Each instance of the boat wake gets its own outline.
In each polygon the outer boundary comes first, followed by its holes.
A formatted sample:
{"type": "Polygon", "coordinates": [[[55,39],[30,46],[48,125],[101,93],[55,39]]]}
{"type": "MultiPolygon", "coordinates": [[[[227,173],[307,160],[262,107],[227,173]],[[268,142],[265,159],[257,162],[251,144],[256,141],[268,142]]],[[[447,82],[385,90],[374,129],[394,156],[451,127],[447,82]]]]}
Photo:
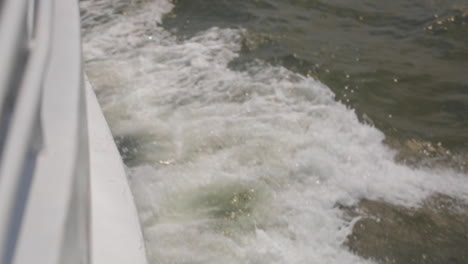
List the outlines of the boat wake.
{"type": "Polygon", "coordinates": [[[248,37],[244,29],[211,28],[187,39],[178,39],[159,25],[162,16],[171,10],[172,4],[165,0],[141,1],[132,5],[107,1],[82,1],[86,68],[125,160],[144,231],[149,258],[152,263],[367,263],[343,246],[357,219],[347,218],[339,206],[354,206],[363,198],[407,206],[419,206],[424,199],[437,192],[468,201],[468,178],[463,174],[447,169],[416,169],[394,162],[395,152],[383,144],[384,134],[373,127],[359,122],[353,110],[335,101],[330,89],[314,79],[259,61],[247,65],[245,71],[234,71],[228,64],[239,55],[242,39],[248,37]],[[110,9],[115,11],[99,17],[91,13],[110,9]]]}

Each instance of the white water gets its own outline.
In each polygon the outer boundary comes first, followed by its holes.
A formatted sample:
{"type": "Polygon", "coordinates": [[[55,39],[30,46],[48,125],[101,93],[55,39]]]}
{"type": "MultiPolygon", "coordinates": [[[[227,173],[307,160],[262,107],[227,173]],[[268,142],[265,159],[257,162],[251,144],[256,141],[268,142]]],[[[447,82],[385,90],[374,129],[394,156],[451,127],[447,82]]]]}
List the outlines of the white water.
{"type": "Polygon", "coordinates": [[[468,200],[468,181],[466,176],[449,170],[416,170],[394,162],[394,152],[382,143],[384,135],[375,128],[359,123],[353,111],[334,101],[331,90],[315,80],[298,75],[280,67],[273,67],[259,63],[250,67],[248,72],[236,72],[226,66],[238,54],[243,30],[212,28],[188,40],[180,41],[157,25],[163,15],[173,8],[168,0],[158,0],[130,5],[122,14],[112,14],[110,7],[123,3],[102,0],[81,2],[82,9],[98,14],[106,11],[111,20],[85,28],[84,48],[87,70],[115,136],[124,136],[140,143],[132,166],[128,170],[144,230],[149,258],[152,263],[367,263],[341,245],[351,231],[353,220],[345,219],[336,204],[354,205],[360,198],[381,199],[395,204],[415,206],[432,193],[438,192],[468,200]]]}

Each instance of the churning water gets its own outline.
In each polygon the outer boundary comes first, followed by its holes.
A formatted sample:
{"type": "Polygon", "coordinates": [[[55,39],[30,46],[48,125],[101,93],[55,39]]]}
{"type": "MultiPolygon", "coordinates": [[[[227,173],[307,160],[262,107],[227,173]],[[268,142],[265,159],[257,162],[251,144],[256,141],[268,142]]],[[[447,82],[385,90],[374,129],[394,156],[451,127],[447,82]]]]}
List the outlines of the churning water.
{"type": "MultiPolygon", "coordinates": [[[[329,73],[332,69],[319,70],[296,54],[275,57],[262,54],[262,45],[271,54],[281,55],[285,48],[273,43],[276,37],[270,34],[267,40],[252,26],[255,9],[236,14],[247,5],[274,13],[276,1],[172,1],[167,0],[137,1],[94,0],[81,2],[84,55],[87,73],[94,87],[128,169],[128,174],[139,212],[150,263],[372,263],[352,253],[344,244],[359,217],[349,217],[339,208],[356,205],[362,199],[377,200],[400,206],[417,207],[428,197],[437,193],[447,195],[468,202],[468,177],[464,173],[449,167],[411,167],[395,161],[397,152],[383,143],[385,135],[372,125],[358,121],[358,116],[341,92],[330,88],[316,79],[329,73]],[[218,5],[240,5],[232,8],[232,14],[218,5]],[[198,16],[187,16],[187,9],[199,12],[198,16]],[[190,19],[200,19],[191,29],[190,19]],[[335,93],[340,93],[341,100],[336,99],[335,93]]],[[[325,14],[328,5],[318,1],[283,1],[282,5],[300,3],[316,3],[325,14]]],[[[293,16],[285,6],[283,17],[276,15],[278,25],[293,16]]],[[[302,43],[301,50],[314,50],[313,42],[302,43]]],[[[354,93],[355,83],[346,88],[349,94],[354,93]]],[[[271,34],[276,28],[271,24],[265,24],[271,34]]],[[[350,73],[336,69],[347,80],[350,73]]],[[[277,27],[280,36],[288,30],[277,27]]],[[[293,18],[301,21],[299,14],[293,18]]]]}

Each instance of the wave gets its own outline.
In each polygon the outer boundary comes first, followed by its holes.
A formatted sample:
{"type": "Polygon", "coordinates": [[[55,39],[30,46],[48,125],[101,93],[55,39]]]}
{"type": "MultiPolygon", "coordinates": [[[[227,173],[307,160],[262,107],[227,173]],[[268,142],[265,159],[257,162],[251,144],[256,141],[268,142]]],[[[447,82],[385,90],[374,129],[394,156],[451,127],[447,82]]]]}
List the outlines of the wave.
{"type": "MultiPolygon", "coordinates": [[[[334,95],[328,87],[310,77],[294,73],[281,66],[272,66],[260,61],[247,65],[244,71],[235,71],[227,65],[239,55],[243,39],[248,35],[244,29],[225,29],[213,27],[185,40],[179,40],[159,25],[163,16],[174,6],[167,0],[137,2],[96,22],[90,17],[84,36],[84,51],[87,72],[95,88],[115,137],[121,140],[121,150],[129,154],[127,162],[129,175],[144,231],[151,263],[367,263],[342,246],[357,219],[347,219],[338,206],[353,206],[362,198],[380,200],[403,206],[419,206],[424,199],[437,192],[468,200],[468,180],[466,175],[447,169],[415,169],[395,162],[395,152],[382,143],[385,135],[375,128],[359,122],[353,110],[334,100],[334,95]]],[[[103,10],[111,4],[105,1],[91,2],[81,1],[84,10],[103,10]]]]}

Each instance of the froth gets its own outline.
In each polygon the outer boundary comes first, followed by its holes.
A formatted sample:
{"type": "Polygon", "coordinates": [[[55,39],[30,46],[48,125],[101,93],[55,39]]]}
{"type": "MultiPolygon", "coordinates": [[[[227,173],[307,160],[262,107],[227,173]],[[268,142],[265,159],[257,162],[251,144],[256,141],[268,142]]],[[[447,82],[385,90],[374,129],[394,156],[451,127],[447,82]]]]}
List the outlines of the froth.
{"type": "Polygon", "coordinates": [[[241,73],[228,68],[229,62],[237,56],[244,33],[243,29],[228,29],[212,28],[186,40],[178,40],[157,25],[163,13],[170,11],[170,2],[157,1],[144,5],[129,15],[114,15],[112,21],[95,27],[85,35],[84,47],[88,73],[98,93],[101,103],[115,135],[136,142],[129,174],[144,230],[149,257],[156,263],[366,263],[341,246],[356,220],[345,219],[336,205],[352,205],[362,198],[379,199],[407,206],[416,206],[423,199],[436,191],[467,199],[468,182],[466,176],[449,170],[416,170],[394,162],[394,152],[381,143],[385,136],[373,127],[359,123],[353,111],[336,102],[330,89],[314,79],[296,74],[281,67],[273,67],[259,61],[241,73]]]}

